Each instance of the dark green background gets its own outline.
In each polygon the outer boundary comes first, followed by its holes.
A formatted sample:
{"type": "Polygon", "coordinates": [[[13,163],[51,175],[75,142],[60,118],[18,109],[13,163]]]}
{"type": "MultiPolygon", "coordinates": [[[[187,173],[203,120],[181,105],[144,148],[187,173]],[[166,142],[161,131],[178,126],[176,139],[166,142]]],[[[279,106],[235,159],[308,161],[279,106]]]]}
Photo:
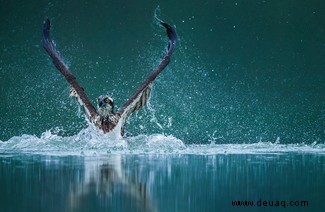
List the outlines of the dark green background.
{"type": "Polygon", "coordinates": [[[160,5],[159,17],[176,26],[179,37],[179,41],[172,62],[156,81],[149,107],[132,116],[127,127],[128,136],[143,134],[162,133],[171,134],[187,143],[215,141],[221,143],[235,143],[263,141],[274,141],[279,138],[281,143],[323,143],[325,138],[325,59],[325,4],[322,0],[252,1],[219,1],[215,0],[199,1],[122,1],[37,1],[0,0],[0,100],[0,140],[4,141],[14,136],[25,134],[39,134],[50,129],[64,135],[75,134],[85,127],[86,123],[74,100],[68,97],[69,86],[52,64],[41,46],[41,25],[46,16],[52,20],[53,37],[63,57],[92,100],[103,93],[112,95],[119,108],[158,63],[166,43],[165,31],[154,20],[155,9],[160,5]]]}

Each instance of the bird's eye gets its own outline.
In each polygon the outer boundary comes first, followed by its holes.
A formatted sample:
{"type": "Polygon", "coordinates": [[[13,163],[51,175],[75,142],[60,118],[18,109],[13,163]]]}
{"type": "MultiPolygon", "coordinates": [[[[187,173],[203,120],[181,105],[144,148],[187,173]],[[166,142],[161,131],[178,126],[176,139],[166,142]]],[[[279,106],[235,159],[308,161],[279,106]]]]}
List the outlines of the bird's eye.
{"type": "Polygon", "coordinates": [[[109,99],[107,98],[105,98],[104,101],[105,103],[109,103],[109,99]]]}

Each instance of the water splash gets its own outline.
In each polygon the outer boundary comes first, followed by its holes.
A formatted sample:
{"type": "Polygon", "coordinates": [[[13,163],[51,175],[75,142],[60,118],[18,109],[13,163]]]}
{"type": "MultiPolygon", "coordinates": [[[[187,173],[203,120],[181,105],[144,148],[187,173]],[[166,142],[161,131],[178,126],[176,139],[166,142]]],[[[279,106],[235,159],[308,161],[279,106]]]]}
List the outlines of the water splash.
{"type": "Polygon", "coordinates": [[[119,132],[114,132],[105,134],[97,130],[94,126],[90,126],[82,130],[77,134],[73,136],[60,136],[56,132],[49,130],[45,132],[39,137],[25,134],[21,136],[15,136],[7,141],[0,143],[0,154],[13,154],[26,153],[28,154],[55,155],[63,156],[68,155],[98,155],[117,154],[140,153],[164,153],[168,152],[170,153],[174,152],[178,149],[183,149],[185,146],[182,141],[172,136],[166,136],[161,134],[151,135],[141,135],[134,137],[124,138],[120,136],[119,132]]]}
{"type": "Polygon", "coordinates": [[[144,135],[144,134],[132,137],[123,138],[117,133],[112,133],[104,134],[91,125],[87,128],[82,130],[76,135],[66,137],[57,135],[58,131],[53,130],[46,131],[39,137],[32,135],[15,136],[4,142],[0,142],[0,154],[5,155],[26,154],[49,155],[65,156],[69,155],[90,156],[106,156],[116,154],[179,154],[183,155],[187,154],[204,155],[229,154],[273,154],[298,153],[325,154],[325,144],[318,144],[315,142],[309,145],[300,143],[294,144],[281,144],[278,142],[262,142],[243,144],[219,144],[212,142],[209,144],[195,144],[185,145],[184,142],[171,135],[158,134],[144,135]]]}
{"type": "Polygon", "coordinates": [[[163,22],[159,17],[161,16],[161,12],[159,4],[154,11],[154,19],[158,21],[159,22],[163,22]]]}

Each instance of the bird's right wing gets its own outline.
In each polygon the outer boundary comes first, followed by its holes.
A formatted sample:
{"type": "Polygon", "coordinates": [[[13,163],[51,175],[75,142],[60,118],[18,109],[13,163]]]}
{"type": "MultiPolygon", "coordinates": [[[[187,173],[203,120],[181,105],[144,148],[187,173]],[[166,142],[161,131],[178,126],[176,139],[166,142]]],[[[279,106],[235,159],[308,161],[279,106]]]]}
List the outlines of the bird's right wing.
{"type": "Polygon", "coordinates": [[[98,114],[95,108],[92,104],[84,90],[78,83],[76,79],[68,69],[67,65],[64,63],[59,53],[56,49],[54,44],[50,36],[50,20],[46,19],[43,24],[43,37],[42,41],[43,45],[44,48],[51,58],[53,63],[55,66],[61,73],[72,87],[74,91],[73,91],[78,101],[85,109],[85,111],[89,119],[94,123],[96,122],[98,115],[98,114]]]}

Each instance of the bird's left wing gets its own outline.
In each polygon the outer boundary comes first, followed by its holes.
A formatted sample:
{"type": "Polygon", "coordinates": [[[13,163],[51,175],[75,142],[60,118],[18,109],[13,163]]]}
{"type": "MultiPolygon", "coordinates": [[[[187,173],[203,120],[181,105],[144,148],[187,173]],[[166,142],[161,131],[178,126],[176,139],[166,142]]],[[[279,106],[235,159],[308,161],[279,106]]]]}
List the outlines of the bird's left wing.
{"type": "Polygon", "coordinates": [[[44,48],[51,58],[53,63],[57,69],[58,69],[75,91],[75,97],[76,95],[78,101],[85,109],[85,111],[88,117],[92,122],[96,122],[98,115],[97,111],[96,110],[92,104],[84,90],[78,83],[76,79],[68,69],[67,65],[64,63],[59,53],[56,49],[54,44],[50,36],[50,20],[46,19],[43,24],[43,37],[42,41],[43,45],[44,48]]]}
{"type": "Polygon", "coordinates": [[[118,112],[119,117],[120,115],[121,128],[123,129],[126,120],[131,113],[138,110],[147,103],[148,98],[149,98],[152,85],[153,82],[156,78],[164,69],[169,63],[174,49],[176,44],[177,38],[177,36],[175,28],[166,23],[160,21],[161,25],[166,28],[169,40],[166,52],[163,57],[160,63],[157,67],[152,73],[141,85],[137,90],[131,97],[130,99],[126,101],[122,107],[118,112]]]}

